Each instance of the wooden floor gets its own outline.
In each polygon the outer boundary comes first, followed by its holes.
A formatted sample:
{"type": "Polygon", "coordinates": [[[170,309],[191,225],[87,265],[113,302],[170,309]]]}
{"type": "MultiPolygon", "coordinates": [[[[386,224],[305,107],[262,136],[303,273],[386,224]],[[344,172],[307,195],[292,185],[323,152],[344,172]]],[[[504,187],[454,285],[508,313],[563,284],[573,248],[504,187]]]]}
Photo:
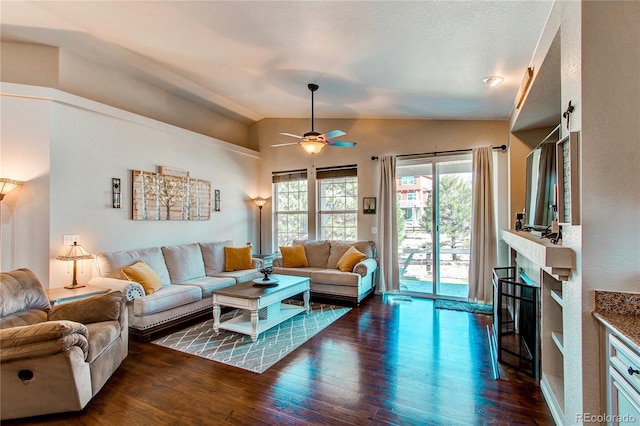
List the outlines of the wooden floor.
{"type": "Polygon", "coordinates": [[[509,379],[493,379],[486,330],[492,316],[434,309],[432,300],[395,301],[376,296],[367,300],[262,374],[253,373],[147,343],[131,342],[129,356],[101,391],[82,412],[54,415],[8,422],[2,424],[93,425],[172,425],[226,424],[249,425],[263,424],[382,425],[469,425],[554,424],[537,384],[515,375],[509,379]]]}

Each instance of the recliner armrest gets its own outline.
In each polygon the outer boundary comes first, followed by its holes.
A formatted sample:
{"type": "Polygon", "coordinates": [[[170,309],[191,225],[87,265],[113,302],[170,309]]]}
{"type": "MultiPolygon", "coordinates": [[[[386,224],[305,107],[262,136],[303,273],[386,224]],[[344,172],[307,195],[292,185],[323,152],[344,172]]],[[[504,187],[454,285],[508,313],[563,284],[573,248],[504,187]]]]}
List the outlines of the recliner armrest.
{"type": "Polygon", "coordinates": [[[42,357],[65,351],[75,346],[80,347],[86,360],[89,348],[88,337],[88,330],[85,325],[72,321],[62,321],[48,321],[25,326],[9,328],[0,330],[0,362],[6,362],[18,359],[42,357]]]}
{"type": "Polygon", "coordinates": [[[121,316],[121,311],[125,309],[124,303],[124,297],[122,291],[113,291],[108,293],[55,306],[48,312],[48,321],[65,320],[78,322],[84,324],[88,324],[106,321],[119,321],[121,316]]]}

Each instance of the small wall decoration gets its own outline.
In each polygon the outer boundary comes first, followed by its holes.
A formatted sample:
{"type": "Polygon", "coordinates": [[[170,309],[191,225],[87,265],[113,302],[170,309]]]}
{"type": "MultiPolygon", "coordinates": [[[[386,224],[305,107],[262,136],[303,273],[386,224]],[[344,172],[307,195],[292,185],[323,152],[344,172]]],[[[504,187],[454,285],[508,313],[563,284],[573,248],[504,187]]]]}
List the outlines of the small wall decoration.
{"type": "Polygon", "coordinates": [[[112,196],[113,208],[121,208],[121,182],[120,178],[112,178],[112,196]]]}
{"type": "Polygon", "coordinates": [[[159,166],[159,172],[160,174],[173,176],[186,178],[189,177],[189,172],[185,170],[176,167],[166,166],[159,166]]]}
{"type": "Polygon", "coordinates": [[[216,212],[220,212],[221,211],[220,202],[220,190],[216,189],[214,192],[214,209],[216,212]]]}
{"type": "MultiPolygon", "coordinates": [[[[211,209],[211,182],[188,177],[188,172],[185,176],[132,170],[132,220],[209,220],[211,209]]],[[[162,166],[160,170],[166,170],[162,166]]]]}
{"type": "Polygon", "coordinates": [[[363,197],[363,213],[366,214],[375,214],[376,212],[376,198],[374,197],[363,197]]]}
{"type": "Polygon", "coordinates": [[[556,155],[557,167],[557,202],[558,220],[560,224],[576,225],[580,224],[579,198],[578,159],[578,150],[579,132],[570,132],[570,134],[557,143],[556,155]]]}

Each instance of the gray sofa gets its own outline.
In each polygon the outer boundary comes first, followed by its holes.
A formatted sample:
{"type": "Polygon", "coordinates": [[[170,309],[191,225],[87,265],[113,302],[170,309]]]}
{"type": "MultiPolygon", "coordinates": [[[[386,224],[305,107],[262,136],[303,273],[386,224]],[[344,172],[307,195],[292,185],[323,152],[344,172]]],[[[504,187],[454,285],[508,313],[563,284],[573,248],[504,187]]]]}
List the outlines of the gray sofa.
{"type": "Polygon", "coordinates": [[[95,257],[96,261],[95,272],[89,283],[96,286],[122,291],[126,297],[130,332],[132,336],[142,340],[148,340],[155,333],[197,317],[212,313],[212,291],[263,276],[258,271],[262,266],[262,259],[251,259],[253,268],[225,272],[225,247],[233,247],[233,241],[219,241],[213,242],[161,247],[154,247],[137,250],[98,253],[95,257]],[[162,284],[161,288],[148,295],[141,284],[127,279],[121,269],[135,263],[142,259],[158,276],[162,284]]]}
{"type": "Polygon", "coordinates": [[[378,267],[376,247],[374,241],[362,241],[352,242],[336,240],[295,240],[292,245],[303,245],[309,265],[308,267],[284,267],[283,257],[276,257],[273,261],[273,273],[309,277],[311,281],[310,285],[311,295],[317,298],[323,298],[341,300],[357,305],[366,297],[374,291],[375,287],[376,274],[378,267]],[[351,271],[343,272],[337,266],[339,259],[353,246],[368,257],[355,264],[351,271]]]}

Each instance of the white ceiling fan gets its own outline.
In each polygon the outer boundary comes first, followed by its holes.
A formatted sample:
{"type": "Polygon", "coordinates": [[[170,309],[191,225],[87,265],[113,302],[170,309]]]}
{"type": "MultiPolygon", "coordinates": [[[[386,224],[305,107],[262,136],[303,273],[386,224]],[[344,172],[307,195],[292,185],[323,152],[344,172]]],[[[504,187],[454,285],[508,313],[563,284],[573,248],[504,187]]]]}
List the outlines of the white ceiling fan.
{"type": "Polygon", "coordinates": [[[357,144],[353,142],[333,140],[336,138],[347,134],[340,130],[333,130],[323,134],[314,131],[314,92],[318,90],[319,86],[315,84],[308,84],[308,87],[311,92],[311,131],[306,133],[302,136],[289,133],[279,133],[279,134],[296,138],[301,140],[298,142],[270,145],[274,147],[286,146],[299,144],[302,148],[310,154],[315,154],[321,151],[326,146],[332,146],[352,148],[357,144]]]}

